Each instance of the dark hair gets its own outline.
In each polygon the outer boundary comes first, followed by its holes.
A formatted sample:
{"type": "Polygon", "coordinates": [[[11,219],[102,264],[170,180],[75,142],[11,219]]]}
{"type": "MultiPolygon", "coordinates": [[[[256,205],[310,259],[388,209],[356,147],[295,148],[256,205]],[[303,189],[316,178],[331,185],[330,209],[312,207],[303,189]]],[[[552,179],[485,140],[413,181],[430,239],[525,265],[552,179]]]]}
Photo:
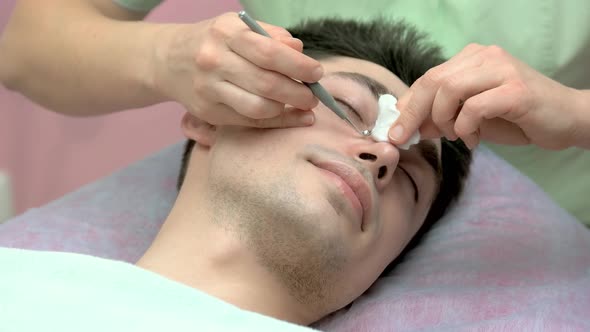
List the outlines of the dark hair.
{"type": "MultiPolygon", "coordinates": [[[[440,48],[428,41],[425,35],[420,33],[412,26],[402,21],[391,21],[381,18],[366,22],[331,18],[308,21],[289,29],[293,37],[301,39],[304,45],[304,53],[314,58],[319,59],[337,56],[345,56],[369,61],[384,67],[397,76],[409,86],[428,70],[444,61],[440,48]]],[[[444,214],[461,193],[471,162],[471,152],[460,140],[452,141],[441,139],[442,170],[440,187],[422,227],[398,256],[385,270],[384,274],[390,272],[393,267],[402,261],[405,255],[420,243],[421,239],[444,214]]],[[[183,181],[188,161],[194,142],[189,140],[186,145],[178,183],[179,189],[183,181]]]]}

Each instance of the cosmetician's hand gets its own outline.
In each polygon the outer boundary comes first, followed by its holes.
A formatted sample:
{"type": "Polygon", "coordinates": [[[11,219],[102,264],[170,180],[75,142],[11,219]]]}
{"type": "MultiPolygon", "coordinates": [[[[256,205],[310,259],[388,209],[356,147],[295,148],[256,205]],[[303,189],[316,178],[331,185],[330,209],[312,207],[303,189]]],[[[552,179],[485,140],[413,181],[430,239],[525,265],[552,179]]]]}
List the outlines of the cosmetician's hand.
{"type": "Polygon", "coordinates": [[[546,77],[515,58],[499,47],[471,44],[448,61],[427,71],[425,75],[418,79],[400,99],[397,105],[401,115],[389,131],[390,140],[397,144],[405,143],[411,133],[419,129],[423,138],[445,137],[452,140],[460,137],[468,147],[474,148],[482,139],[493,143],[514,145],[533,144],[549,149],[563,149],[576,144],[577,135],[583,129],[579,128],[581,92],[563,85],[546,77]],[[401,124],[403,131],[395,127],[401,124]]]}
{"type": "Polygon", "coordinates": [[[307,82],[317,82],[324,72],[319,62],[301,53],[303,45],[301,41],[293,38],[287,30],[279,27],[259,22],[273,39],[252,32],[236,13],[227,13],[214,18],[193,24],[173,25],[163,29],[159,40],[155,40],[155,64],[154,85],[166,98],[177,101],[184,105],[191,114],[213,125],[238,125],[265,128],[302,126],[313,124],[313,114],[310,110],[319,102],[308,88],[294,79],[307,82]],[[293,105],[296,110],[285,111],[285,104],[293,105]]]}

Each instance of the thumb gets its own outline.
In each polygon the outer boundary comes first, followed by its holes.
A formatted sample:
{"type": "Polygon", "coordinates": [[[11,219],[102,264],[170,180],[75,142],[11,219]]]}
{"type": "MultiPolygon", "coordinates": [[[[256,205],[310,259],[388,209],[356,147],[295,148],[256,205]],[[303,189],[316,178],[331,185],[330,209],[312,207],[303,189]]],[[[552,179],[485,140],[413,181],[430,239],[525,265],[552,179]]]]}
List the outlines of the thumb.
{"type": "Polygon", "coordinates": [[[413,92],[410,90],[406,94],[399,99],[396,105],[397,109],[400,111],[400,115],[396,121],[394,122],[389,130],[388,135],[391,142],[396,145],[405,144],[414,133],[419,130],[427,115],[412,106],[417,104],[412,99],[413,92]]]}

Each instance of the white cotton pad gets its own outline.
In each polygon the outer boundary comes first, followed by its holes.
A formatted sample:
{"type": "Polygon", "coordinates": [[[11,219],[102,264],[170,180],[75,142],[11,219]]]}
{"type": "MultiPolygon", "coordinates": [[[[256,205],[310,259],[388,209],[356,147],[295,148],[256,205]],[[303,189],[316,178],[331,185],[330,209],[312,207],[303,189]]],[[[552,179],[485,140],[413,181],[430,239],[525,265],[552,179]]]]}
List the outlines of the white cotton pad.
{"type": "MultiPolygon", "coordinates": [[[[376,141],[383,142],[389,141],[388,136],[388,132],[391,126],[397,119],[400,115],[399,111],[396,107],[397,99],[392,95],[388,94],[384,94],[380,96],[378,103],[379,107],[379,114],[371,133],[372,138],[376,141]]],[[[415,132],[410,138],[406,144],[399,145],[398,147],[405,150],[409,149],[410,146],[416,144],[420,141],[420,136],[419,132],[415,132]]]]}

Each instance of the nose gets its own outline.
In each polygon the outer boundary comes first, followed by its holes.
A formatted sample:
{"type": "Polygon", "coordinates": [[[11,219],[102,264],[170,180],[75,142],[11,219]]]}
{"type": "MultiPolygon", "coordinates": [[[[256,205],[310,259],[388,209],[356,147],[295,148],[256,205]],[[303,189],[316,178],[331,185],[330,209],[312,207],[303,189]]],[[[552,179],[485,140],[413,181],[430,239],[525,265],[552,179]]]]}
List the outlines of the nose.
{"type": "Polygon", "coordinates": [[[367,141],[353,147],[355,159],[363,164],[372,173],[377,190],[380,191],[388,185],[391,179],[399,161],[399,150],[391,144],[387,142],[376,142],[367,140],[367,141]]]}

